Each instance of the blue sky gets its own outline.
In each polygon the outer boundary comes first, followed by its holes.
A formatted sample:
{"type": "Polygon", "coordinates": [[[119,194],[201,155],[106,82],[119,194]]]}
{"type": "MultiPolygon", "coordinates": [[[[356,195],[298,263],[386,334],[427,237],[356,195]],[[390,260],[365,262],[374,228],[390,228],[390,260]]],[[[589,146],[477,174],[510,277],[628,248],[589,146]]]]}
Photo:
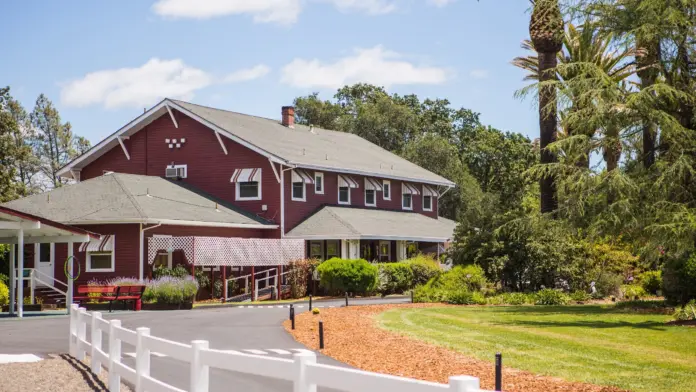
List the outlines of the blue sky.
{"type": "Polygon", "coordinates": [[[485,124],[535,137],[538,133],[537,115],[531,99],[523,101],[514,98],[514,92],[523,86],[523,72],[510,65],[510,60],[523,52],[518,45],[527,35],[529,1],[519,0],[213,0],[202,1],[166,0],[104,2],[100,1],[52,1],[1,2],[3,54],[0,64],[0,85],[9,85],[14,96],[30,111],[38,94],[45,93],[57,105],[64,121],[71,121],[74,131],[95,143],[127,123],[166,95],[224,109],[279,119],[281,106],[290,104],[294,97],[317,91],[328,100],[340,85],[362,81],[386,86],[389,92],[414,93],[423,98],[447,98],[455,105],[479,111],[485,124]]]}

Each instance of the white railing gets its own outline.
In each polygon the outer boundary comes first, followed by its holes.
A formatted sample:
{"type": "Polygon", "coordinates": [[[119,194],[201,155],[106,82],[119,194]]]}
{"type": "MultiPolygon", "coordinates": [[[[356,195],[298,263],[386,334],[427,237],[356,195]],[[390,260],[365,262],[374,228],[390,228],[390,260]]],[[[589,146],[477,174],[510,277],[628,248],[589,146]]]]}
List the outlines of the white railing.
{"type": "Polygon", "coordinates": [[[388,391],[411,392],[481,392],[478,378],[467,376],[450,377],[448,385],[316,363],[316,355],[311,352],[295,353],[293,359],[284,359],[210,349],[207,341],[197,340],[184,344],[152,336],[149,328],[139,328],[135,331],[122,327],[119,320],[105,321],[99,312],[90,312],[71,304],[69,346],[71,355],[82,361],[89,352],[91,359],[91,371],[98,374],[104,366],[108,371],[108,388],[110,392],[120,391],[120,384],[123,379],[136,386],[136,392],[184,392],[179,389],[151,376],[150,369],[151,352],[157,352],[189,364],[190,368],[189,392],[208,392],[209,386],[210,368],[214,368],[253,375],[289,381],[293,383],[293,392],[316,392],[318,386],[349,392],[379,392],[388,391]],[[135,368],[127,366],[123,361],[121,350],[122,341],[136,347],[135,368]],[[102,335],[105,331],[108,335],[108,351],[102,349],[102,335]],[[90,341],[86,340],[88,324],[90,328],[90,341]]]}
{"type": "Polygon", "coordinates": [[[224,280],[224,299],[226,303],[229,297],[229,282],[244,279],[244,294],[248,294],[249,292],[249,280],[251,276],[251,274],[246,275],[227,279],[224,280]]]}
{"type": "Polygon", "coordinates": [[[68,286],[66,283],[56,279],[36,269],[32,269],[30,273],[30,292],[31,304],[35,304],[35,295],[36,283],[41,283],[44,287],[52,290],[64,296],[65,296],[65,303],[67,308],[71,301],[68,293],[69,291],[68,286]],[[62,290],[57,287],[55,287],[59,285],[66,287],[62,290]]]}

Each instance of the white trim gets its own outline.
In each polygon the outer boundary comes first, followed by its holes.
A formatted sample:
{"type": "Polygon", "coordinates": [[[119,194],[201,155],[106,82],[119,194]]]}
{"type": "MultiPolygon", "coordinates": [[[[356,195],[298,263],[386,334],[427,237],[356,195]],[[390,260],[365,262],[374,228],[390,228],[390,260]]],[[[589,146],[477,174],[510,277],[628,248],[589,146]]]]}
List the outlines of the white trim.
{"type": "MultiPolygon", "coordinates": [[[[87,235],[62,235],[50,236],[41,235],[37,236],[24,236],[24,244],[53,243],[61,243],[74,242],[76,243],[89,242],[91,238],[87,235]]],[[[17,237],[0,237],[0,244],[17,244],[17,237]]]]}
{"type": "Polygon", "coordinates": [[[274,164],[272,160],[270,159],[269,158],[269,163],[273,171],[278,183],[281,183],[281,179],[277,169],[276,169],[274,164]]]}
{"type": "Polygon", "coordinates": [[[314,186],[314,190],[315,194],[324,194],[325,192],[324,172],[315,172],[314,175],[315,181],[314,186]],[[317,184],[321,182],[321,190],[317,192],[317,184]],[[321,178],[321,181],[317,181],[318,178],[321,178]]]}
{"type": "MultiPolygon", "coordinates": [[[[47,274],[55,279],[55,243],[51,241],[49,249],[50,253],[48,263],[50,264],[51,270],[50,274],[47,274]]],[[[38,267],[41,265],[40,256],[40,246],[46,242],[41,243],[34,243],[34,268],[37,269],[41,272],[44,272],[38,267]]],[[[25,239],[24,243],[27,244],[27,242],[25,239]]]]}
{"type": "Polygon", "coordinates": [[[346,202],[342,202],[340,198],[340,188],[341,190],[340,182],[337,187],[337,203],[341,205],[350,205],[351,203],[351,189],[354,189],[349,187],[343,187],[348,189],[348,201],[346,202]]]}
{"type": "Polygon", "coordinates": [[[226,147],[220,136],[220,133],[216,131],[214,131],[214,132],[219,143],[225,155],[228,155],[228,152],[226,147]]]}
{"type": "Polygon", "coordinates": [[[122,220],[92,221],[77,221],[66,223],[72,225],[82,225],[105,224],[154,224],[169,225],[184,226],[207,227],[245,228],[254,229],[277,229],[279,225],[263,224],[243,224],[235,223],[213,222],[181,220],[165,219],[124,219],[122,220]]]}
{"type": "Polygon", "coordinates": [[[347,169],[343,169],[334,167],[306,164],[302,163],[288,162],[299,168],[322,171],[365,176],[410,182],[431,184],[432,185],[438,185],[452,188],[456,187],[456,184],[452,182],[447,182],[428,180],[418,178],[399,176],[375,172],[347,169]]]}
{"type": "Polygon", "coordinates": [[[178,124],[171,109],[170,104],[169,106],[167,103],[166,108],[170,116],[172,121],[177,129],[179,128],[178,124]]]}
{"type": "Polygon", "coordinates": [[[413,194],[409,192],[410,193],[405,193],[404,190],[405,187],[403,182],[401,185],[401,206],[403,210],[407,210],[412,211],[413,209],[413,194]],[[410,207],[406,207],[404,204],[404,195],[405,195],[407,194],[410,196],[411,200],[410,207]]]}
{"type": "Polygon", "coordinates": [[[307,184],[303,181],[299,182],[293,181],[295,182],[291,182],[291,200],[294,201],[306,202],[306,196],[307,192],[306,187],[307,184]],[[294,185],[298,183],[303,185],[302,186],[302,197],[300,198],[295,197],[294,192],[294,185]]]}
{"type": "Polygon", "coordinates": [[[391,200],[392,191],[391,182],[388,180],[382,180],[382,188],[383,200],[391,200]],[[390,191],[386,192],[384,191],[385,187],[386,185],[390,191]],[[387,195],[388,192],[388,196],[387,195]]]}
{"type": "Polygon", "coordinates": [[[367,188],[368,181],[366,177],[364,180],[365,184],[364,195],[364,205],[368,207],[376,207],[377,205],[377,190],[367,188]],[[367,195],[368,191],[372,191],[373,193],[373,202],[372,204],[368,204],[367,199],[367,195]]]}
{"type": "Polygon", "coordinates": [[[41,221],[0,221],[0,229],[15,230],[23,229],[26,230],[37,230],[41,228],[41,221]]]}
{"type": "Polygon", "coordinates": [[[110,251],[92,252],[87,252],[86,259],[86,272],[115,272],[115,244],[114,246],[114,250],[110,251]],[[111,254],[111,268],[105,269],[107,268],[96,268],[98,269],[91,268],[91,259],[93,255],[106,255],[111,254]]]}
{"type": "Polygon", "coordinates": [[[433,196],[428,195],[424,195],[421,197],[422,201],[422,210],[432,212],[433,210],[433,196]],[[428,198],[430,199],[430,208],[425,208],[425,199],[428,198]]]}
{"type": "Polygon", "coordinates": [[[435,237],[413,237],[393,235],[394,236],[386,235],[373,235],[341,235],[337,236],[333,235],[318,235],[296,236],[285,236],[285,238],[290,239],[319,240],[317,239],[330,240],[337,240],[341,239],[346,240],[398,240],[420,242],[430,242],[443,243],[449,241],[451,238],[435,237]]]}
{"type": "Polygon", "coordinates": [[[258,181],[253,181],[251,182],[256,182],[258,185],[258,196],[254,197],[240,197],[240,183],[239,181],[235,182],[235,200],[238,201],[253,201],[262,200],[262,181],[260,180],[258,181]]]}

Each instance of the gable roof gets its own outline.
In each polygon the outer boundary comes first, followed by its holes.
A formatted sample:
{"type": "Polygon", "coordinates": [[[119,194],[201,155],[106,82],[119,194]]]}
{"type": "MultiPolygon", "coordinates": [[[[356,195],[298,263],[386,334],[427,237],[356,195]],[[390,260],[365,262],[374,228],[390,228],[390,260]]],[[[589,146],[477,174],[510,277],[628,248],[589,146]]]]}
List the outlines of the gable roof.
{"type": "Polygon", "coordinates": [[[456,222],[443,218],[437,219],[413,212],[337,206],[324,206],[287,233],[285,238],[315,239],[369,239],[402,240],[432,242],[445,242],[453,238],[456,222]]]}
{"type": "Polygon", "coordinates": [[[309,127],[296,124],[294,128],[285,127],[279,121],[212,108],[176,100],[166,99],[59,170],[59,175],[71,177],[70,170],[81,168],[108,150],[118,145],[118,138],[132,135],[168,110],[175,109],[207,126],[219,134],[227,137],[267,157],[276,163],[315,170],[324,170],[418,182],[453,187],[454,183],[374,144],[354,134],[327,130],[314,127],[311,133],[309,127]]]}
{"type": "Polygon", "coordinates": [[[76,225],[119,223],[138,223],[198,226],[232,227],[273,229],[278,227],[252,214],[248,213],[178,181],[172,181],[159,177],[117,173],[112,173],[46,192],[5,203],[2,206],[62,223],[76,225]]]}

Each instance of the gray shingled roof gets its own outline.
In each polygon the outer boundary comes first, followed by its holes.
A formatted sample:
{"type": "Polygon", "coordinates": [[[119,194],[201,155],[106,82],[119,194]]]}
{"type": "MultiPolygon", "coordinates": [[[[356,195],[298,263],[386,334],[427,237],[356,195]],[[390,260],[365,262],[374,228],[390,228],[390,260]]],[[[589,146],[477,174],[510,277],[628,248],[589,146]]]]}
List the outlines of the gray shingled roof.
{"type": "Polygon", "coordinates": [[[316,128],[311,132],[308,126],[296,125],[294,129],[285,127],[278,121],[198,105],[176,100],[169,100],[174,103],[268,153],[300,167],[328,170],[346,170],[361,174],[372,175],[452,186],[452,182],[388,151],[354,134],[316,128]]]}
{"type": "Polygon", "coordinates": [[[433,242],[443,242],[452,239],[456,225],[454,221],[442,218],[434,219],[418,213],[359,208],[332,206],[325,206],[287,233],[285,238],[320,239],[383,239],[406,240],[433,242]]]}
{"type": "Polygon", "coordinates": [[[183,183],[158,177],[128,174],[112,173],[46,192],[5,203],[2,206],[65,224],[78,224],[130,222],[137,223],[155,223],[164,221],[174,225],[177,221],[207,223],[213,225],[236,225],[273,228],[276,227],[255,216],[214,198],[183,183]]]}

